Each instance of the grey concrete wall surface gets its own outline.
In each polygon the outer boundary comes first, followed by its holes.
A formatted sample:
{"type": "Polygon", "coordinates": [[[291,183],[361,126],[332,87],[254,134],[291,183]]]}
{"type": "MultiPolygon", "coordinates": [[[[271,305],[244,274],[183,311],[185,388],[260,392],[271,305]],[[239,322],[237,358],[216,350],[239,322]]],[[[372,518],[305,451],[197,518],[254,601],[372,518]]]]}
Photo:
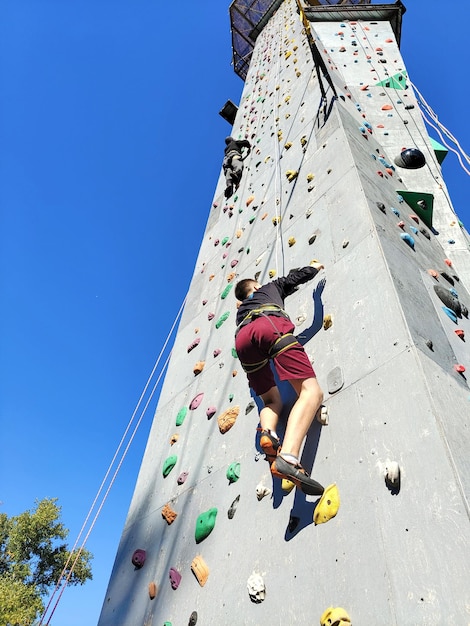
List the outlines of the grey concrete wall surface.
{"type": "MultiPolygon", "coordinates": [[[[317,624],[328,606],[345,608],[355,626],[468,624],[470,620],[469,565],[469,389],[465,372],[456,372],[454,365],[468,365],[470,259],[466,234],[460,229],[392,31],[388,22],[312,23],[314,35],[337,92],[337,100],[323,78],[329,101],[322,103],[319,80],[294,2],[286,0],[259,36],[232,131],[234,138],[248,137],[253,146],[239,190],[226,201],[222,171],[217,184],[187,300],[102,609],[99,626],[186,625],[196,610],[199,624],[263,625],[317,624]],[[342,500],[337,517],[315,527],[312,516],[319,499],[295,490],[286,495],[260,452],[258,426],[259,399],[252,397],[238,359],[233,352],[236,309],[232,286],[238,279],[258,274],[262,283],[316,258],[326,269],[286,300],[286,307],[316,371],[329,411],[329,425],[313,424],[306,440],[301,462],[323,486],[336,483],[342,500]],[[434,194],[433,229],[415,221],[413,209],[399,198],[399,189],[434,194]],[[426,156],[426,166],[416,171],[391,166],[402,146],[417,146],[426,156]],[[218,509],[214,529],[204,541],[195,543],[197,517],[212,508],[218,509]],[[456,323],[444,311],[435,286],[453,291],[461,307],[456,323]],[[240,407],[236,422],[226,434],[220,434],[216,418],[229,407],[240,407]],[[253,603],[247,591],[247,580],[255,572],[265,584],[265,599],[253,603]],[[383,476],[392,460],[401,468],[400,489],[388,489],[383,476]],[[190,569],[194,557],[201,555],[210,572],[202,587],[190,569]],[[388,88],[378,84],[396,74],[406,75],[407,89],[388,88]],[[130,562],[135,549],[146,550],[146,563],[139,569],[130,562]],[[179,587],[172,590],[168,574],[172,566],[182,575],[179,587]],[[229,483],[226,468],[239,462],[239,480],[229,483]],[[170,525],[161,515],[166,504],[178,515],[170,525]],[[164,462],[174,454],[175,467],[163,477],[164,462]],[[340,372],[341,388],[332,387],[331,373],[340,372]],[[259,501],[255,491],[261,484],[269,493],[259,501]],[[415,239],[413,249],[400,237],[406,232],[415,239]],[[197,394],[205,394],[198,408],[189,408],[197,394]],[[175,425],[182,408],[187,410],[183,424],[175,425]],[[195,376],[193,367],[203,360],[203,371],[195,376]],[[158,590],[155,598],[148,594],[152,582],[158,590]],[[177,484],[182,472],[188,473],[184,483],[177,484]],[[286,172],[298,172],[290,183],[286,172]]],[[[280,431],[295,397],[287,382],[279,384],[285,404],[280,431]]]]}

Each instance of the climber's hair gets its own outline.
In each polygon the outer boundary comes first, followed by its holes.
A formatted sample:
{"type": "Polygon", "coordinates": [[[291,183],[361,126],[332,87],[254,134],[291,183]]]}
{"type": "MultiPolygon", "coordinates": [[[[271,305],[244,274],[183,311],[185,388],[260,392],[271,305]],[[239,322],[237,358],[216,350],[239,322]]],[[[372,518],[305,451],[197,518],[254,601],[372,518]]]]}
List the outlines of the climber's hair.
{"type": "Polygon", "coordinates": [[[243,301],[247,297],[249,292],[254,286],[258,284],[257,280],[250,278],[246,278],[238,282],[235,287],[235,296],[239,301],[243,301]]]}

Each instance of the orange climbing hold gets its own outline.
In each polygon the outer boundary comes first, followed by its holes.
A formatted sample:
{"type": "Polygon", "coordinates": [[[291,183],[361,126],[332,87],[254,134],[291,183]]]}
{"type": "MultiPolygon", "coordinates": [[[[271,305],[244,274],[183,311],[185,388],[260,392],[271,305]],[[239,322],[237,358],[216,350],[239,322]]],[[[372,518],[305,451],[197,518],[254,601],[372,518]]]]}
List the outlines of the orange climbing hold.
{"type": "Polygon", "coordinates": [[[193,369],[193,372],[196,376],[200,374],[203,370],[205,365],[205,361],[198,361],[195,365],[193,369]]]}
{"type": "Polygon", "coordinates": [[[164,518],[168,525],[171,525],[176,518],[178,514],[172,509],[169,503],[167,503],[162,509],[161,513],[163,518],[164,518]]]}
{"type": "Polygon", "coordinates": [[[247,207],[254,201],[255,197],[256,196],[252,195],[248,197],[246,201],[246,205],[247,207]]]}
{"type": "Polygon", "coordinates": [[[201,587],[205,585],[207,581],[209,574],[209,569],[207,565],[201,555],[197,555],[193,560],[191,564],[191,570],[195,576],[199,583],[201,587]]]}
{"type": "Polygon", "coordinates": [[[149,583],[148,587],[148,591],[150,599],[152,600],[156,597],[157,593],[157,587],[156,583],[152,581],[152,582],[149,583]]]}
{"type": "Polygon", "coordinates": [[[224,434],[231,429],[235,422],[239,414],[240,408],[239,406],[235,406],[229,408],[219,415],[217,419],[220,433],[224,434]]]}
{"type": "Polygon", "coordinates": [[[393,109],[392,105],[388,104],[385,104],[380,108],[385,111],[387,110],[391,110],[393,109]]]}

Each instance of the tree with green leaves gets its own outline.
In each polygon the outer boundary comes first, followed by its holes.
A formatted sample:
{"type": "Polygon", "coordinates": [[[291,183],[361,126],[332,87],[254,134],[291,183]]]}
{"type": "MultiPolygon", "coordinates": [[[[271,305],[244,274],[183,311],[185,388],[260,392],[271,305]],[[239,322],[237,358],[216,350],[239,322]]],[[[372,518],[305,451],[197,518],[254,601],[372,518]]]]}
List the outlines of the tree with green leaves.
{"type": "MultiPolygon", "coordinates": [[[[0,513],[0,626],[29,626],[40,616],[44,609],[43,599],[57,582],[67,564],[64,576],[67,577],[76,558],[77,550],[73,555],[68,549],[65,541],[68,535],[68,531],[60,520],[61,511],[56,498],[38,500],[34,509],[26,511],[17,516],[10,517],[4,513],[0,513]]],[[[90,551],[82,550],[74,566],[68,582],[71,585],[83,584],[92,577],[90,562],[92,558],[90,551]]]]}

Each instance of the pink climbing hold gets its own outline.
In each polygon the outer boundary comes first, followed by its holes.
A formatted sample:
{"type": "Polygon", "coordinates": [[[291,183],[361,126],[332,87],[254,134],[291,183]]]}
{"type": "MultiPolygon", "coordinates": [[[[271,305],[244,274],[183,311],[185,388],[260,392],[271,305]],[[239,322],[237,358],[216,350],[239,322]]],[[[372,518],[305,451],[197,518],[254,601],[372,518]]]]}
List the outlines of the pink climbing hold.
{"type": "Polygon", "coordinates": [[[217,411],[217,408],[214,406],[209,406],[206,411],[206,415],[208,419],[212,418],[217,411]]]}
{"type": "Polygon", "coordinates": [[[188,345],[187,350],[188,354],[190,352],[199,345],[200,341],[200,338],[196,338],[188,345]]]}
{"type": "Polygon", "coordinates": [[[204,307],[207,303],[208,301],[207,299],[203,299],[205,300],[202,300],[202,304],[204,307]]]}
{"type": "Polygon", "coordinates": [[[213,353],[214,358],[216,358],[219,354],[220,356],[221,351],[222,350],[218,348],[214,350],[213,353]]]}
{"type": "Polygon", "coordinates": [[[209,312],[207,318],[208,316],[208,320],[211,321],[215,316],[216,315],[212,312],[209,312]]]}
{"type": "Polygon", "coordinates": [[[188,476],[188,472],[187,471],[183,471],[178,477],[177,480],[177,484],[179,485],[183,484],[186,480],[188,476]]]}
{"type": "Polygon", "coordinates": [[[133,554],[132,557],[132,563],[135,567],[139,569],[144,565],[146,558],[146,551],[142,549],[136,549],[133,554]]]}
{"type": "Polygon", "coordinates": [[[189,406],[189,410],[194,410],[198,408],[201,403],[204,396],[204,393],[198,393],[192,400],[189,406]]]}
{"type": "Polygon", "coordinates": [[[177,589],[181,581],[182,576],[181,575],[176,568],[172,567],[171,567],[169,571],[169,573],[170,583],[173,590],[177,589]]]}
{"type": "Polygon", "coordinates": [[[238,260],[236,259],[235,259],[231,261],[231,267],[233,268],[238,264],[238,260]]]}

